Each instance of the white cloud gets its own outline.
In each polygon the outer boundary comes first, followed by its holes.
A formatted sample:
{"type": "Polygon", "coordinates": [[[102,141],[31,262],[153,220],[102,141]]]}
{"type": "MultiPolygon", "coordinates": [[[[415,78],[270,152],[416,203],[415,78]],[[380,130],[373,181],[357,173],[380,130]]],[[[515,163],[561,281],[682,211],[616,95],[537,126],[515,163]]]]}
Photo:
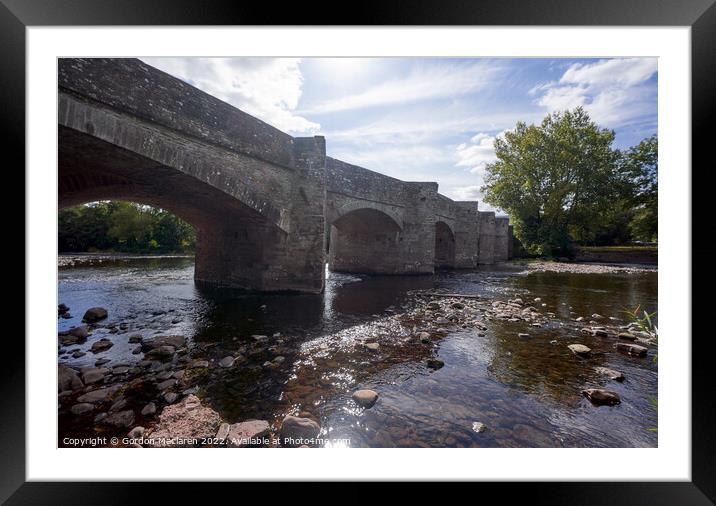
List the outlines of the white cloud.
{"type": "Polygon", "coordinates": [[[471,173],[481,173],[487,164],[496,160],[495,153],[494,142],[497,136],[492,136],[486,133],[478,133],[470,139],[469,143],[462,143],[456,147],[457,166],[468,167],[471,173]]]}
{"type": "Polygon", "coordinates": [[[144,62],[183,80],[212,95],[284,131],[296,134],[316,134],[320,128],[319,124],[308,120],[295,112],[302,94],[303,78],[299,67],[300,59],[290,58],[143,58],[144,62]]]}
{"type": "Polygon", "coordinates": [[[617,127],[638,121],[654,113],[654,99],[656,92],[656,87],[648,85],[647,81],[657,72],[659,61],[655,58],[628,58],[603,60],[588,64],[578,63],[571,65],[557,82],[546,83],[535,86],[530,90],[530,94],[538,96],[535,102],[551,111],[570,109],[580,106],[584,107],[593,119],[602,126],[617,127]]]}
{"type": "Polygon", "coordinates": [[[480,90],[493,81],[503,70],[493,62],[472,62],[467,64],[451,65],[446,64],[418,67],[405,77],[386,81],[375,85],[359,93],[328,99],[306,107],[302,114],[321,114],[385,105],[409,103],[463,95],[480,90]]]}

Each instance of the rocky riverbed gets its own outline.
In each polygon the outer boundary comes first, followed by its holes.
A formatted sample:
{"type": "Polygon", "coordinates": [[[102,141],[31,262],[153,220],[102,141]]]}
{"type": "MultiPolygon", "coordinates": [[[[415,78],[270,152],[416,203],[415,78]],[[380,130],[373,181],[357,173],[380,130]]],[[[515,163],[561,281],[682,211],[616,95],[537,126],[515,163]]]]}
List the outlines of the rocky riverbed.
{"type": "MultiPolygon", "coordinates": [[[[623,315],[591,313],[542,291],[530,292],[519,285],[536,274],[514,277],[511,271],[476,274],[451,274],[446,283],[403,291],[401,297],[378,312],[359,317],[345,313],[340,323],[307,333],[285,324],[286,331],[213,335],[167,333],[188,319],[175,308],[155,308],[146,322],[115,317],[112,308],[79,308],[83,322],[72,316],[58,334],[58,391],[61,447],[77,438],[104,435],[118,438],[117,446],[582,446],[584,427],[598,426],[642,410],[655,389],[655,340],[624,321],[623,315]]],[[[631,445],[649,446],[650,434],[640,427],[615,431],[616,442],[632,437],[631,445]]],[[[74,313],[70,303],[57,308],[60,323],[74,313]]],[[[269,312],[276,299],[263,299],[258,312],[269,312]]],[[[354,289],[373,280],[348,279],[354,289]]],[[[615,445],[604,438],[596,442],[590,445],[615,445]]],[[[330,310],[341,309],[333,298],[330,310]]]]}

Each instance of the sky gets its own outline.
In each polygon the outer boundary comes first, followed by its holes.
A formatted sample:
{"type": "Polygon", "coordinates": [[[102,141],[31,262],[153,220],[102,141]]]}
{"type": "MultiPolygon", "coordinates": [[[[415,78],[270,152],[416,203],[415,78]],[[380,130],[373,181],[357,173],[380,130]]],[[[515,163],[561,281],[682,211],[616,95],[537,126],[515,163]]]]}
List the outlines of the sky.
{"type": "Polygon", "coordinates": [[[478,200],[480,209],[489,210],[480,192],[486,165],[495,160],[493,142],[496,137],[513,128],[517,122],[538,123],[550,112],[583,106],[600,126],[616,131],[615,148],[626,148],[657,132],[657,58],[563,59],[329,58],[142,58],[144,62],[162,70],[294,136],[324,135],[329,156],[407,181],[437,181],[442,194],[457,200],[478,200]]]}

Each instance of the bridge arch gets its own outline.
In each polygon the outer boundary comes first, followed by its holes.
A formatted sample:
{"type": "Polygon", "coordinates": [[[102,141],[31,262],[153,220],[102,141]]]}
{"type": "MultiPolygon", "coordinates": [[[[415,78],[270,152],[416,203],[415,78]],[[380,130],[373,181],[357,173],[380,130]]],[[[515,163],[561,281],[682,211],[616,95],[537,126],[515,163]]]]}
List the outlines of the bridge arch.
{"type": "Polygon", "coordinates": [[[455,235],[451,227],[444,221],[439,220],[435,224],[435,268],[455,268],[455,235]]]}
{"type": "Polygon", "coordinates": [[[398,215],[386,206],[374,203],[367,205],[360,203],[351,203],[340,208],[330,224],[330,233],[327,244],[329,270],[341,272],[390,274],[400,272],[400,244],[402,240],[402,221],[398,215]]]}
{"type": "Polygon", "coordinates": [[[286,233],[271,218],[217,187],[170,166],[159,164],[155,161],[87,134],[61,126],[59,130],[59,150],[58,205],[60,209],[89,202],[104,200],[119,200],[135,202],[165,209],[193,226],[197,235],[195,278],[198,282],[249,289],[260,289],[264,286],[265,266],[272,264],[274,253],[286,239],[286,233]]]}

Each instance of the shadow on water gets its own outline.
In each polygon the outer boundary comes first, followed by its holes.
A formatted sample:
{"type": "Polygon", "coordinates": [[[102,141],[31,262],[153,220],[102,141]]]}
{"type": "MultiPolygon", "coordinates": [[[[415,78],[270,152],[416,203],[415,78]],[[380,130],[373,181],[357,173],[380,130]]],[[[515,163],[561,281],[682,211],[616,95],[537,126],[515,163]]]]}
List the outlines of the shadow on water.
{"type": "MultiPolygon", "coordinates": [[[[71,307],[72,318],[59,320],[60,331],[78,324],[84,310],[95,305],[107,308],[111,317],[93,332],[82,350],[105,336],[116,344],[102,355],[117,364],[138,362],[126,340],[131,335],[181,334],[187,337],[197,354],[216,361],[229,354],[242,357],[234,368],[211,367],[196,379],[206,400],[230,423],[258,417],[274,423],[288,413],[301,413],[319,420],[328,438],[349,440],[349,446],[573,446],[656,446],[657,435],[644,429],[658,424],[648,399],[657,393],[657,367],[651,358],[634,358],[614,352],[613,340],[580,333],[573,319],[598,313],[616,324],[624,324],[623,309],[639,305],[652,312],[657,307],[657,274],[580,274],[537,272],[526,275],[510,265],[426,276],[367,277],[330,273],[324,295],[253,294],[236,291],[220,291],[194,286],[192,258],[117,261],[59,270],[59,300],[71,307]],[[539,311],[555,313],[547,325],[532,328],[525,322],[491,321],[484,332],[468,327],[454,332],[427,347],[408,340],[420,324],[404,317],[417,304],[412,292],[431,289],[499,298],[541,299],[539,311]],[[580,395],[582,388],[603,387],[619,392],[623,403],[614,407],[595,407],[580,395]],[[356,388],[373,388],[381,394],[378,403],[370,410],[358,410],[349,397],[356,388]],[[595,372],[596,365],[621,370],[627,378],[622,384],[606,380],[595,372]],[[579,359],[566,348],[570,343],[585,344],[594,350],[591,359],[579,359]],[[446,365],[434,372],[424,365],[428,357],[439,357],[446,365]],[[365,343],[381,343],[378,351],[367,350],[365,343]],[[474,423],[485,424],[486,431],[474,431],[474,423]],[[516,338],[527,331],[529,339],[516,338]]],[[[90,353],[74,359],[65,351],[59,359],[76,367],[92,365],[99,356],[90,353]]]]}

